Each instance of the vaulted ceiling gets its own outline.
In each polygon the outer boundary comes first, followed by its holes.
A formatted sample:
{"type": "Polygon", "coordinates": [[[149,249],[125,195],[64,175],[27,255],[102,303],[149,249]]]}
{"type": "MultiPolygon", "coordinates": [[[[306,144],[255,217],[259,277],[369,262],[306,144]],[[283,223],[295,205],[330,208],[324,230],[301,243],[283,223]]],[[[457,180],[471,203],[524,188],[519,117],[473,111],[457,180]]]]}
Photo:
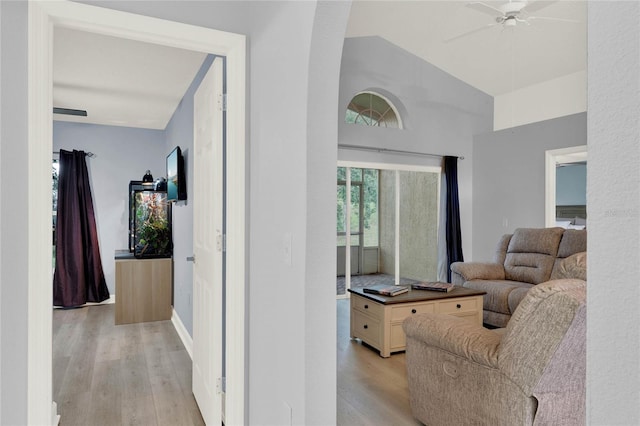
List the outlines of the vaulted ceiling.
{"type": "Polygon", "coordinates": [[[493,96],[499,95],[527,86],[586,70],[586,41],[587,1],[530,1],[528,6],[536,10],[528,15],[528,22],[517,22],[515,26],[498,24],[495,19],[498,14],[490,9],[517,3],[521,5],[526,2],[495,1],[477,2],[455,1],[373,1],[355,0],[352,5],[346,37],[352,37],[377,35],[423,59],[465,82],[493,96]],[[455,37],[475,30],[479,30],[462,37],[455,37]]]}
{"type": "MultiPolygon", "coordinates": [[[[478,89],[495,96],[538,83],[586,70],[586,1],[531,1],[537,9],[528,23],[519,22],[514,27],[496,23],[492,8],[502,8],[508,1],[488,1],[474,7],[463,1],[387,1],[353,0],[346,37],[379,36],[416,55],[478,89]],[[455,38],[471,31],[468,35],[455,38]]],[[[54,34],[54,106],[67,108],[87,110],[87,118],[55,114],[54,119],[157,129],[164,129],[205,58],[203,53],[188,51],[56,27],[54,34]]]]}

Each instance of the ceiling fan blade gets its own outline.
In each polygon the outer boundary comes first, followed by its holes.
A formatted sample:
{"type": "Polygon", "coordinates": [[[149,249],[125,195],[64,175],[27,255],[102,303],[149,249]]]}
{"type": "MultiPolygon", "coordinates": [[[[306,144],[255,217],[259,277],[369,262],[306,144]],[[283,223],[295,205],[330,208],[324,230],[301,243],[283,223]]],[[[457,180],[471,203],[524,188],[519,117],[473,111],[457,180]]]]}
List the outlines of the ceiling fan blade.
{"type": "Polygon", "coordinates": [[[65,108],[53,107],[53,113],[56,114],[60,114],[78,116],[82,116],[86,117],[87,116],[87,112],[86,110],[82,110],[65,108]]]}
{"type": "Polygon", "coordinates": [[[495,23],[492,23],[494,24],[490,24],[468,31],[463,33],[447,39],[443,40],[444,43],[448,43],[473,34],[489,29],[499,24],[495,23]]]}
{"type": "Polygon", "coordinates": [[[539,20],[552,21],[570,23],[581,23],[581,21],[577,20],[561,18],[549,17],[536,16],[532,16],[525,19],[528,21],[529,20],[539,20]]]}
{"type": "Polygon", "coordinates": [[[557,3],[557,0],[551,1],[546,1],[541,0],[537,1],[532,1],[528,2],[526,6],[520,10],[528,14],[536,12],[555,3],[557,3]]]}
{"type": "Polygon", "coordinates": [[[482,2],[472,2],[466,4],[466,6],[477,11],[487,14],[491,15],[493,17],[499,16],[503,16],[505,14],[501,10],[482,2]]]}

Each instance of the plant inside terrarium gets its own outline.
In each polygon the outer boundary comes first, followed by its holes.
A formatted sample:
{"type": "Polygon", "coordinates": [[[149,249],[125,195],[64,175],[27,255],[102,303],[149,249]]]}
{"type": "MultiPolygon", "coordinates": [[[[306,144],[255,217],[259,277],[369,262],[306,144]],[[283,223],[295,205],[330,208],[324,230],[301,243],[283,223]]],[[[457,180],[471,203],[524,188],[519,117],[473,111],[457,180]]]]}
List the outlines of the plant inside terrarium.
{"type": "Polygon", "coordinates": [[[166,194],[161,193],[141,192],[136,194],[137,199],[136,202],[136,244],[135,251],[137,256],[166,255],[171,254],[171,232],[169,225],[167,214],[166,194]]]}

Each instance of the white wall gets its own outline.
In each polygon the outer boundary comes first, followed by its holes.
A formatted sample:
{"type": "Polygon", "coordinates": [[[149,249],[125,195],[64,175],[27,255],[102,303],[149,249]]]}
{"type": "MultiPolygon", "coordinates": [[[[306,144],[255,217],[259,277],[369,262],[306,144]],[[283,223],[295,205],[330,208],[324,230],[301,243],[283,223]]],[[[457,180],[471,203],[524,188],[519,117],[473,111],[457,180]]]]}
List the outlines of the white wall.
{"type": "MultiPolygon", "coordinates": [[[[2,387],[1,383],[2,367],[2,340],[0,337],[0,422],[2,419],[2,387]]],[[[0,244],[0,301],[2,300],[2,287],[1,283],[2,271],[2,244],[0,244]]],[[[0,333],[2,329],[2,303],[0,302],[0,333]]],[[[2,223],[1,215],[3,207],[2,206],[2,200],[0,196],[0,227],[2,223]]],[[[0,33],[1,35],[2,19],[2,8],[0,8],[0,33]]],[[[0,149],[0,176],[2,176],[1,174],[2,160],[1,162],[2,154],[2,149],[0,149]]],[[[0,114],[0,135],[2,135],[2,114],[0,114]]],[[[0,81],[0,99],[2,99],[2,87],[3,85],[0,81]]],[[[2,68],[2,59],[0,55],[0,71],[2,68]]],[[[0,35],[0,41],[3,39],[0,35]]]]}
{"type": "Polygon", "coordinates": [[[55,121],[53,125],[53,146],[55,151],[62,149],[69,151],[74,149],[94,153],[95,157],[85,159],[89,173],[103,269],[110,294],[115,296],[115,271],[114,250],[128,249],[128,186],[130,180],[141,180],[146,170],[150,170],[154,178],[165,176],[165,135],[164,131],[134,128],[55,121]]]}
{"type": "Polygon", "coordinates": [[[574,73],[494,97],[494,127],[495,131],[579,113],[587,110],[587,74],[585,70],[574,73]]]}
{"type": "Polygon", "coordinates": [[[0,217],[0,273],[1,297],[0,301],[2,353],[0,357],[0,392],[2,397],[0,425],[26,424],[27,414],[27,328],[28,306],[27,288],[28,270],[28,248],[27,244],[28,222],[27,184],[29,175],[27,165],[27,6],[26,2],[0,2],[0,90],[2,94],[0,101],[0,113],[2,126],[0,130],[0,197],[2,201],[0,217]]]}
{"type": "Polygon", "coordinates": [[[338,129],[335,121],[338,98],[338,87],[343,40],[350,8],[350,1],[340,2],[322,1],[317,3],[312,33],[308,75],[307,123],[306,128],[308,142],[306,156],[307,173],[306,188],[306,209],[307,229],[305,271],[305,366],[305,403],[306,415],[303,423],[310,425],[325,425],[336,424],[336,320],[335,275],[336,268],[335,241],[336,220],[335,215],[336,201],[335,176],[336,170],[338,129]]]}
{"type": "Polygon", "coordinates": [[[640,129],[640,1],[591,1],[588,10],[588,72],[589,86],[588,109],[588,197],[589,237],[587,361],[588,423],[595,425],[640,425],[640,318],[640,261],[640,146],[638,142],[640,129]]]}

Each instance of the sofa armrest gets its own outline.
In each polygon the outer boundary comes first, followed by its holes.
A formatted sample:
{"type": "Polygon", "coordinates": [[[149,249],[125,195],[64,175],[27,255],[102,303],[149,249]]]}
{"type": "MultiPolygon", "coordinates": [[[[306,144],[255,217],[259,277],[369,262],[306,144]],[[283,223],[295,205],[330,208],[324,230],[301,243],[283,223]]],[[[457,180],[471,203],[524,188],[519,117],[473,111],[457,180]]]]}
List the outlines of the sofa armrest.
{"type": "Polygon", "coordinates": [[[498,368],[497,355],[500,342],[503,334],[493,332],[466,319],[444,314],[425,313],[408,317],[403,323],[403,329],[408,340],[414,339],[428,345],[468,359],[474,362],[493,368],[498,368]]]}
{"type": "Polygon", "coordinates": [[[504,266],[500,264],[494,263],[468,262],[455,262],[451,264],[452,280],[456,284],[462,284],[467,281],[475,279],[496,280],[505,280],[505,273],[504,266]],[[458,281],[462,280],[462,283],[454,281],[458,281]],[[455,278],[453,277],[457,274],[455,278]]]}

